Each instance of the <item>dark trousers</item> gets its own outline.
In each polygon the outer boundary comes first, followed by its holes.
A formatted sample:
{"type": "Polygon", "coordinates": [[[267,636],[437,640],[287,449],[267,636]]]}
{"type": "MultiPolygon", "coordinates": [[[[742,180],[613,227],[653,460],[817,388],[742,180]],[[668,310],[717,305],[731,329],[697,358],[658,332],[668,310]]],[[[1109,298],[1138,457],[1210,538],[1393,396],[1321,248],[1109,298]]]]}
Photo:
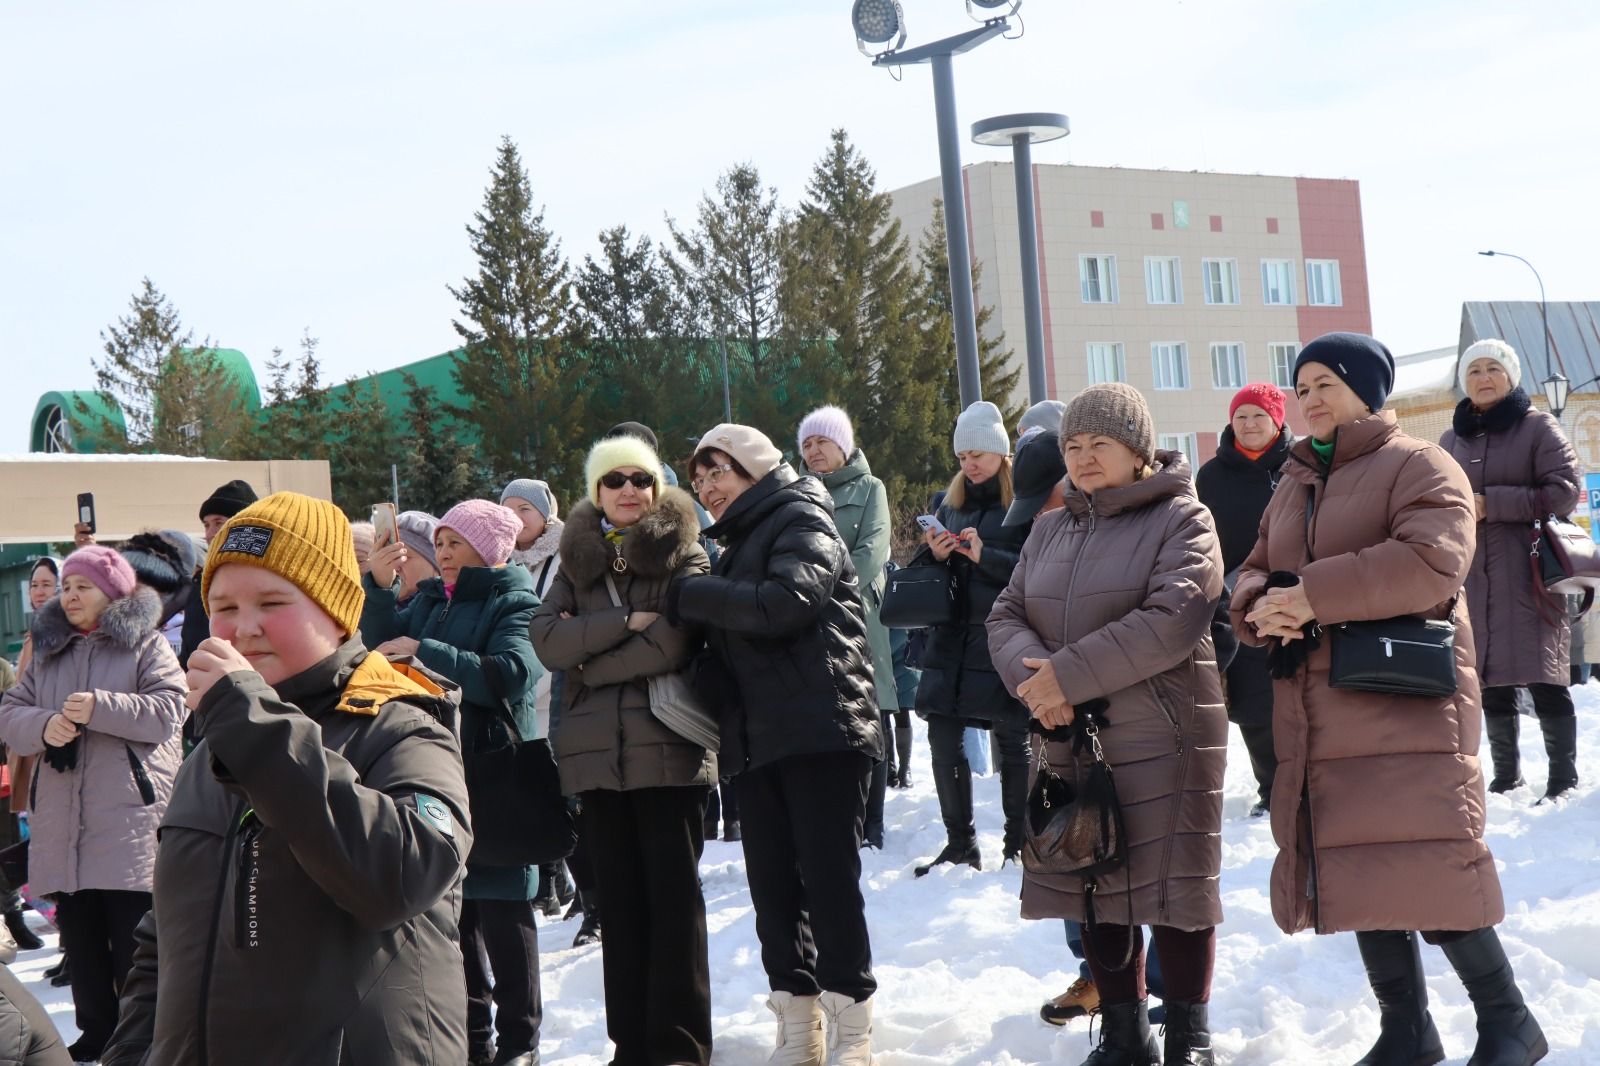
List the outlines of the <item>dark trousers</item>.
{"type": "Polygon", "coordinates": [[[741,822],[737,777],[722,778],[719,783],[709,789],[705,823],[708,833],[715,834],[719,819],[725,824],[741,822]]]}
{"type": "Polygon", "coordinates": [[[146,892],[88,889],[57,895],[57,915],[61,946],[71,959],[70,974],[77,1028],[82,1032],[82,1047],[97,1056],[111,1036],[118,1017],[118,1004],[123,982],[130,968],[134,950],[134,929],[151,907],[152,895],[146,892]]]}
{"type": "Polygon", "coordinates": [[[892,739],[893,735],[891,722],[894,711],[880,710],[880,721],[884,736],[884,758],[875,762],[872,770],[865,814],[865,832],[867,837],[881,845],[883,834],[884,811],[888,781],[889,767],[894,751],[892,739]]]}
{"type": "Polygon", "coordinates": [[[874,759],[855,751],[791,756],[740,775],[745,832],[744,851],[763,963],[771,989],[808,997],[826,990],[863,1001],[875,992],[869,936],[860,881],[864,813],[874,759]]]}
{"type": "Polygon", "coordinates": [[[1258,783],[1258,797],[1261,803],[1269,805],[1277,765],[1271,721],[1264,725],[1252,726],[1239,725],[1247,749],[1253,773],[1258,783]]]}
{"type": "Polygon", "coordinates": [[[493,1006],[493,1030],[499,1035],[495,1043],[501,1053],[537,1051],[542,1014],[537,931],[531,900],[465,900],[459,926],[467,990],[469,1048],[480,1052],[491,1044],[491,1002],[493,1006]]]}
{"type": "Polygon", "coordinates": [[[710,981],[705,910],[697,865],[703,849],[706,787],[657,787],[625,792],[593,790],[582,795],[583,835],[605,911],[602,944],[607,1031],[616,1048],[612,1066],[708,1065],[712,1046],[710,981]]]}
{"type": "MultiPolygon", "coordinates": [[[[994,720],[990,725],[991,738],[997,753],[996,761],[1002,774],[1019,771],[1026,774],[1029,755],[1028,718],[1020,714],[994,720]]],[[[932,761],[940,765],[958,765],[967,762],[963,744],[963,735],[967,726],[967,720],[943,714],[931,714],[927,716],[929,749],[932,761]]]]}
{"type": "MultiPolygon", "coordinates": [[[[1570,690],[1567,686],[1537,683],[1526,686],[1532,698],[1535,712],[1540,719],[1575,716],[1575,709],[1570,690]]],[[[1514,716],[1517,712],[1517,686],[1497,686],[1482,688],[1482,704],[1485,715],[1494,716],[1514,716]]]]}
{"type": "MultiPolygon", "coordinates": [[[[1158,925],[1150,927],[1154,944],[1150,956],[1152,962],[1159,955],[1162,987],[1155,993],[1168,1002],[1204,1003],[1209,1001],[1215,958],[1215,926],[1192,932],[1158,925]]],[[[1143,927],[1097,923],[1087,959],[1103,1004],[1130,1003],[1147,997],[1148,993],[1143,927]],[[1121,971],[1108,969],[1123,959],[1130,934],[1133,939],[1133,961],[1121,971]]]]}

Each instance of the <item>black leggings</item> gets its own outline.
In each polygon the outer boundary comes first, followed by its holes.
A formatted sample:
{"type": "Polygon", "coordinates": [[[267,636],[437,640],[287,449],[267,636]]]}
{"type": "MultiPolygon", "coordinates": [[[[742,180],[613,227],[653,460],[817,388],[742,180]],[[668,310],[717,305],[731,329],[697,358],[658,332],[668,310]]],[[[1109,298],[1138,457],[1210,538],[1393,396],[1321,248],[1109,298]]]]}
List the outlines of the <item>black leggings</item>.
{"type": "MultiPolygon", "coordinates": [[[[967,761],[962,741],[969,722],[965,719],[939,714],[929,714],[927,718],[929,747],[932,761],[940,765],[964,765],[967,761]]],[[[990,722],[990,730],[996,753],[995,763],[1001,768],[1026,768],[1029,755],[1029,737],[1026,716],[1020,715],[1003,718],[990,722]]]]}

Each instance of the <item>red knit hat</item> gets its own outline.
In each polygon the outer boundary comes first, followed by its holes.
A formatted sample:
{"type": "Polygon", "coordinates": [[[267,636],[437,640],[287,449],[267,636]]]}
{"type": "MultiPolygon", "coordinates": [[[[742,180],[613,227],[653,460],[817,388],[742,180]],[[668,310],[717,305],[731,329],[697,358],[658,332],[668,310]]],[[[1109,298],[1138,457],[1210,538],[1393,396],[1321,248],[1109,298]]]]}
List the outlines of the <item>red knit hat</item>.
{"type": "Polygon", "coordinates": [[[1281,389],[1271,383],[1252,383],[1245,386],[1237,392],[1230,403],[1229,412],[1230,420],[1241,405],[1250,404],[1260,407],[1270,416],[1275,426],[1282,428],[1285,420],[1286,398],[1281,389]]]}

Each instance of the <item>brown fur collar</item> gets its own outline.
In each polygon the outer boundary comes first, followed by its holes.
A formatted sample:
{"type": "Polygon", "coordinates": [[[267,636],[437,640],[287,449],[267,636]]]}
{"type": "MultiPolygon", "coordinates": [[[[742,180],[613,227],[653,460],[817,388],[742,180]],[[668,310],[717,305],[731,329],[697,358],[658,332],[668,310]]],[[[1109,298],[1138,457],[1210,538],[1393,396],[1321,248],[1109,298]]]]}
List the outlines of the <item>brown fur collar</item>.
{"type": "MultiPolygon", "coordinates": [[[[665,578],[679,567],[697,544],[700,532],[698,515],[688,494],[678,488],[664,487],[658,502],[623,539],[622,554],[634,574],[646,578],[665,578]]],[[[614,546],[605,538],[601,525],[602,513],[587,499],[577,505],[567,519],[560,543],[561,572],[569,576],[575,587],[585,587],[599,582],[610,569],[616,554],[614,546]]]]}

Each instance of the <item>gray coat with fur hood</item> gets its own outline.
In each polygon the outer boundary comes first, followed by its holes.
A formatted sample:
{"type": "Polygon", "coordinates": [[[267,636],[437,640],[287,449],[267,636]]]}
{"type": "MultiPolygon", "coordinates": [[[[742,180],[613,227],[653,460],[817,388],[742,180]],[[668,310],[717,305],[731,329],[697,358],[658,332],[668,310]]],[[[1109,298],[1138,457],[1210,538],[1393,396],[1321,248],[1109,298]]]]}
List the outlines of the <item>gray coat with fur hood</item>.
{"type": "Polygon", "coordinates": [[[546,668],[566,671],[562,711],[551,738],[566,794],[593,790],[622,791],[668,786],[709,785],[717,780],[717,755],[676,735],[653,717],[649,706],[648,677],[682,671],[702,643],[696,628],[670,625],[666,617],[666,593],[675,576],[705,574],[710,567],[699,541],[699,521],[690,497],[680,489],[665,487],[658,502],[616,544],[605,537],[598,508],[584,500],[568,518],[561,537],[559,571],[530,628],[535,651],[546,668]],[[637,634],[626,627],[630,612],[658,612],[662,616],[637,634]],[[606,580],[610,576],[623,605],[614,606],[606,580]],[[613,567],[619,558],[627,564],[622,572],[613,567]]]}
{"type": "Polygon", "coordinates": [[[139,585],[130,596],[110,602],[94,632],[84,635],[68,622],[58,600],[51,600],[36,614],[32,629],[34,657],[16,685],[0,700],[0,741],[19,756],[43,753],[45,725],[73,692],[94,691],[95,710],[78,742],[75,768],[61,772],[41,762],[36,769],[29,866],[31,889],[40,894],[88,889],[151,891],[157,833],[182,759],[180,732],[186,685],[175,654],[159,629],[163,603],[153,590],[139,585]]]}

